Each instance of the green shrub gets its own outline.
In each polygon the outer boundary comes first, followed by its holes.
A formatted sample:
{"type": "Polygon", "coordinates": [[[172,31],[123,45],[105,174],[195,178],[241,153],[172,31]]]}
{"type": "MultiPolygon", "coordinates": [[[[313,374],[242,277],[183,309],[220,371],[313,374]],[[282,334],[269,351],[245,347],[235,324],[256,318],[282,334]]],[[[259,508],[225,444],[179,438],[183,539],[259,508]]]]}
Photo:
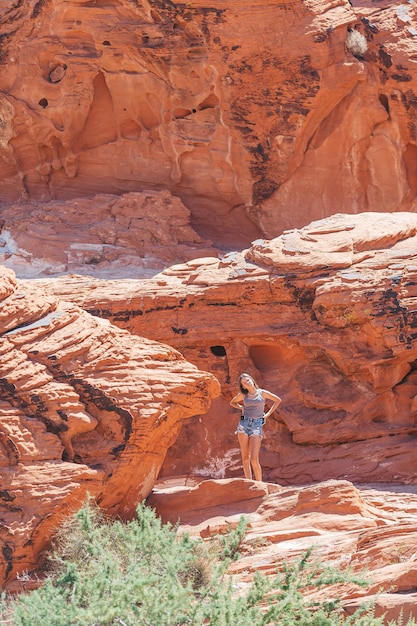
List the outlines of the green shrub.
{"type": "Polygon", "coordinates": [[[66,522],[58,533],[46,582],[35,591],[12,598],[4,596],[0,608],[4,625],[14,626],[295,626],[381,626],[384,620],[373,617],[372,608],[362,608],[352,616],[345,618],[339,601],[331,600],[318,603],[307,602],[305,592],[314,588],[325,588],[338,582],[355,579],[330,567],[311,562],[311,549],[300,559],[287,564],[276,577],[255,576],[253,583],[245,593],[239,590],[234,579],[226,574],[227,567],[235,557],[246,530],[246,521],[242,518],[237,529],[221,540],[222,552],[212,550],[210,544],[181,535],[169,524],[163,525],[151,509],[142,504],[137,509],[137,520],[127,523],[108,519],[89,501],[78,513],[66,522]]]}
{"type": "Polygon", "coordinates": [[[219,555],[219,559],[229,559],[234,561],[238,559],[239,555],[239,550],[246,533],[248,523],[246,518],[243,515],[240,519],[236,528],[231,530],[225,535],[218,535],[217,539],[221,547],[219,555]]]}

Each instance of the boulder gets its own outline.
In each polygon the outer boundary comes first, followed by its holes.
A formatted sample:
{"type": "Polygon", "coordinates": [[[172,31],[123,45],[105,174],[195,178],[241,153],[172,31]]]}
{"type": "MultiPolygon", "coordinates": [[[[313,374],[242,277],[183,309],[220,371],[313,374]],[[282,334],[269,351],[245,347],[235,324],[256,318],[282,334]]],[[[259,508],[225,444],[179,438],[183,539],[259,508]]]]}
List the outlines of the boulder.
{"type": "Polygon", "coordinates": [[[46,294],[38,285],[22,285],[9,269],[0,269],[1,324],[0,365],[0,487],[1,514],[0,539],[3,558],[0,565],[0,584],[6,586],[41,564],[41,552],[50,544],[54,530],[63,518],[78,509],[89,493],[110,514],[127,520],[134,515],[137,504],[150,493],[169,447],[174,443],[183,421],[194,415],[203,415],[219,392],[218,382],[212,374],[200,371],[173,348],[129,333],[112,325],[109,321],[94,317],[76,305],[64,302],[46,294]]]}

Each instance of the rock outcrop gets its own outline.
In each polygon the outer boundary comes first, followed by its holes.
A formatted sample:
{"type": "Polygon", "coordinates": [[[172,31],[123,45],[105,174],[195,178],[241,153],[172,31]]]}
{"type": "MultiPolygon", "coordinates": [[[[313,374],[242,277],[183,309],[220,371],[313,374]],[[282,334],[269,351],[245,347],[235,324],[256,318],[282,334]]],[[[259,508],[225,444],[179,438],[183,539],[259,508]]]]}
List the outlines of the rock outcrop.
{"type": "Polygon", "coordinates": [[[137,503],[150,493],[169,447],[174,442],[185,419],[206,412],[211,401],[219,392],[217,380],[209,373],[199,371],[171,347],[135,336],[85,312],[77,306],[59,301],[32,283],[24,287],[9,270],[2,268],[0,275],[0,459],[1,543],[0,585],[7,584],[17,575],[33,570],[39,562],[39,554],[50,541],[54,529],[64,516],[78,508],[88,492],[110,514],[128,518],[134,514],[137,503]]]}
{"type": "Polygon", "coordinates": [[[347,615],[366,602],[375,603],[375,615],[385,615],[384,624],[400,618],[401,612],[405,623],[409,617],[417,618],[417,565],[417,487],[395,486],[386,484],[355,486],[347,481],[330,481],[302,487],[286,487],[237,479],[200,481],[197,477],[189,477],[186,484],[173,481],[161,481],[147,500],[164,522],[179,523],[179,531],[205,538],[234,529],[243,515],[247,521],[247,532],[239,548],[239,558],[229,568],[235,588],[244,592],[255,573],[259,572],[266,576],[274,576],[293,560],[302,558],[312,549],[311,560],[333,565],[342,570],[348,568],[369,583],[364,587],[350,583],[336,584],[326,590],[326,595],[312,591],[310,599],[339,599],[347,615]]]}
{"type": "Polygon", "coordinates": [[[229,249],[246,247],[253,238],[278,236],[284,229],[303,226],[310,221],[341,212],[416,210],[417,180],[414,167],[417,159],[415,112],[417,96],[415,5],[398,1],[358,2],[354,0],[293,2],[232,0],[179,2],[166,0],[110,0],[105,3],[87,0],[0,0],[0,115],[2,131],[0,141],[0,202],[6,203],[29,199],[43,202],[151,189],[168,190],[183,200],[192,215],[192,222],[201,237],[229,249]]]}
{"type": "Polygon", "coordinates": [[[249,371],[261,385],[282,397],[282,405],[267,425],[261,453],[265,479],[282,484],[303,484],[332,478],[363,482],[373,481],[414,483],[415,479],[416,405],[417,385],[417,315],[417,215],[410,213],[383,214],[367,213],[354,216],[341,214],[286,233],[272,241],[260,240],[243,252],[196,260],[169,268],[148,281],[104,281],[67,275],[50,281],[39,281],[51,294],[58,293],[89,311],[137,334],[170,344],[201,369],[214,373],[222,385],[222,396],[214,401],[205,419],[196,418],[184,426],[178,439],[167,455],[161,476],[195,474],[210,477],[241,476],[240,456],[234,432],[238,414],[228,407],[240,372],[249,371]]]}
{"type": "Polygon", "coordinates": [[[79,198],[75,200],[16,204],[1,209],[0,264],[12,269],[21,277],[28,277],[75,272],[101,276],[136,277],[150,276],[172,264],[208,254],[216,255],[218,251],[207,241],[202,240],[190,225],[190,213],[179,199],[166,191],[150,191],[139,193],[129,193],[120,195],[100,194],[90,198],[79,198]]]}

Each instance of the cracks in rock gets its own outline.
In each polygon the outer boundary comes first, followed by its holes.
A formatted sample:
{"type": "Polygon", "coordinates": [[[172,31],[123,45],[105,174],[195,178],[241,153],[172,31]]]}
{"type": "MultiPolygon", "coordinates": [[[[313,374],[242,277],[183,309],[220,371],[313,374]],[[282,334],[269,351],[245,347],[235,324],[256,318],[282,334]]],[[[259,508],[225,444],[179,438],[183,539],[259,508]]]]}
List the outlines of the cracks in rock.
{"type": "Polygon", "coordinates": [[[2,334],[2,336],[10,336],[19,332],[22,330],[31,330],[36,328],[49,326],[49,325],[54,319],[58,319],[65,313],[62,311],[53,311],[45,316],[33,322],[34,321],[27,322],[19,325],[10,330],[2,334]]]}
{"type": "Polygon", "coordinates": [[[32,19],[38,17],[41,12],[42,9],[47,2],[47,0],[38,0],[34,6],[31,16],[32,19]]]}
{"type": "Polygon", "coordinates": [[[298,286],[294,283],[287,277],[285,281],[285,287],[294,295],[294,300],[297,304],[299,308],[302,312],[310,312],[316,320],[315,314],[313,310],[313,304],[315,300],[316,293],[316,289],[315,285],[309,286],[306,285],[298,286]]]}
{"type": "MultiPolygon", "coordinates": [[[[8,460],[10,466],[16,466],[19,462],[19,452],[17,447],[8,433],[6,433],[4,429],[0,428],[0,445],[3,449],[8,460]]],[[[4,492],[0,492],[0,497],[3,498],[2,493],[4,492]]]]}
{"type": "MultiPolygon", "coordinates": [[[[45,425],[47,431],[55,435],[60,439],[64,449],[63,459],[76,461],[77,456],[73,446],[72,439],[95,429],[100,420],[95,418],[95,413],[99,417],[100,412],[110,411],[116,414],[120,425],[120,433],[110,432],[116,444],[128,440],[132,429],[132,417],[129,412],[119,407],[99,389],[81,379],[76,379],[72,373],[68,375],[61,372],[59,364],[55,364],[55,355],[43,358],[36,349],[28,352],[21,348],[14,358],[18,360],[18,368],[14,367],[10,372],[10,350],[5,352],[4,357],[3,376],[0,380],[0,396],[12,406],[17,407],[25,417],[37,419],[45,425]],[[60,408],[55,389],[57,383],[72,387],[75,393],[71,399],[70,407],[67,403],[60,408]],[[39,375],[39,384],[28,389],[24,388],[23,376],[27,376],[25,363],[26,359],[33,364],[32,366],[39,375]]],[[[6,451],[10,464],[16,464],[18,460],[18,450],[4,431],[0,429],[0,444],[6,451]]],[[[45,323],[52,316],[46,316],[30,326],[34,328],[45,323]]],[[[72,396],[63,387],[62,392],[72,396]]]]}
{"type": "Polygon", "coordinates": [[[46,359],[48,369],[57,381],[67,384],[73,387],[77,395],[89,414],[98,416],[100,412],[106,412],[113,413],[117,416],[121,429],[121,437],[124,443],[128,440],[131,434],[133,426],[133,416],[129,411],[117,405],[114,400],[99,388],[71,373],[67,373],[63,371],[59,363],[57,363],[55,355],[49,355],[46,359]]]}
{"type": "Polygon", "coordinates": [[[13,567],[13,547],[11,546],[7,543],[5,543],[2,548],[2,553],[7,565],[4,577],[6,580],[13,567]]]}
{"type": "MultiPolygon", "coordinates": [[[[37,419],[45,425],[47,431],[52,433],[60,438],[68,430],[68,426],[63,422],[54,422],[49,414],[49,410],[47,406],[40,396],[34,393],[28,392],[26,400],[14,384],[5,376],[0,379],[0,393],[2,400],[7,401],[11,406],[19,409],[25,417],[37,419]]],[[[4,430],[0,430],[0,443],[6,452],[10,465],[17,465],[20,459],[18,448],[11,438],[6,434],[4,430]]]]}
{"type": "Polygon", "coordinates": [[[390,114],[390,110],[388,97],[384,94],[380,94],[378,98],[380,100],[379,101],[386,111],[388,115],[388,119],[391,120],[390,114]]]}

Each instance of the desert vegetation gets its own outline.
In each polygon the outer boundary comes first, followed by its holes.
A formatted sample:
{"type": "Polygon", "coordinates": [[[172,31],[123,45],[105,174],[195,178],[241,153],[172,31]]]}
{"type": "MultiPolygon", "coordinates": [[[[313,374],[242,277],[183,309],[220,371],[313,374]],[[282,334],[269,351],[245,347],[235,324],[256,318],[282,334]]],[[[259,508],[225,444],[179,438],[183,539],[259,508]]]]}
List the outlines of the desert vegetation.
{"type": "MultiPolygon", "coordinates": [[[[128,523],[107,519],[93,503],[88,500],[76,514],[67,519],[57,533],[53,550],[47,558],[47,579],[35,590],[12,598],[3,593],[1,605],[2,624],[13,626],[162,626],[295,626],[383,626],[383,618],[374,617],[372,606],[364,606],[350,616],[345,616],[340,601],[331,598],[317,602],[307,599],[306,593],[316,589],[330,589],[336,583],[349,580],[361,584],[366,584],[363,580],[314,561],[311,549],[299,559],[287,564],[275,577],[256,576],[250,586],[244,589],[227,572],[230,563],[237,558],[246,530],[246,520],[242,517],[236,529],[205,542],[179,534],[174,526],[161,523],[152,509],[142,504],[137,507],[137,518],[128,523]]],[[[415,624],[411,619],[406,626],[415,624]]]]}

